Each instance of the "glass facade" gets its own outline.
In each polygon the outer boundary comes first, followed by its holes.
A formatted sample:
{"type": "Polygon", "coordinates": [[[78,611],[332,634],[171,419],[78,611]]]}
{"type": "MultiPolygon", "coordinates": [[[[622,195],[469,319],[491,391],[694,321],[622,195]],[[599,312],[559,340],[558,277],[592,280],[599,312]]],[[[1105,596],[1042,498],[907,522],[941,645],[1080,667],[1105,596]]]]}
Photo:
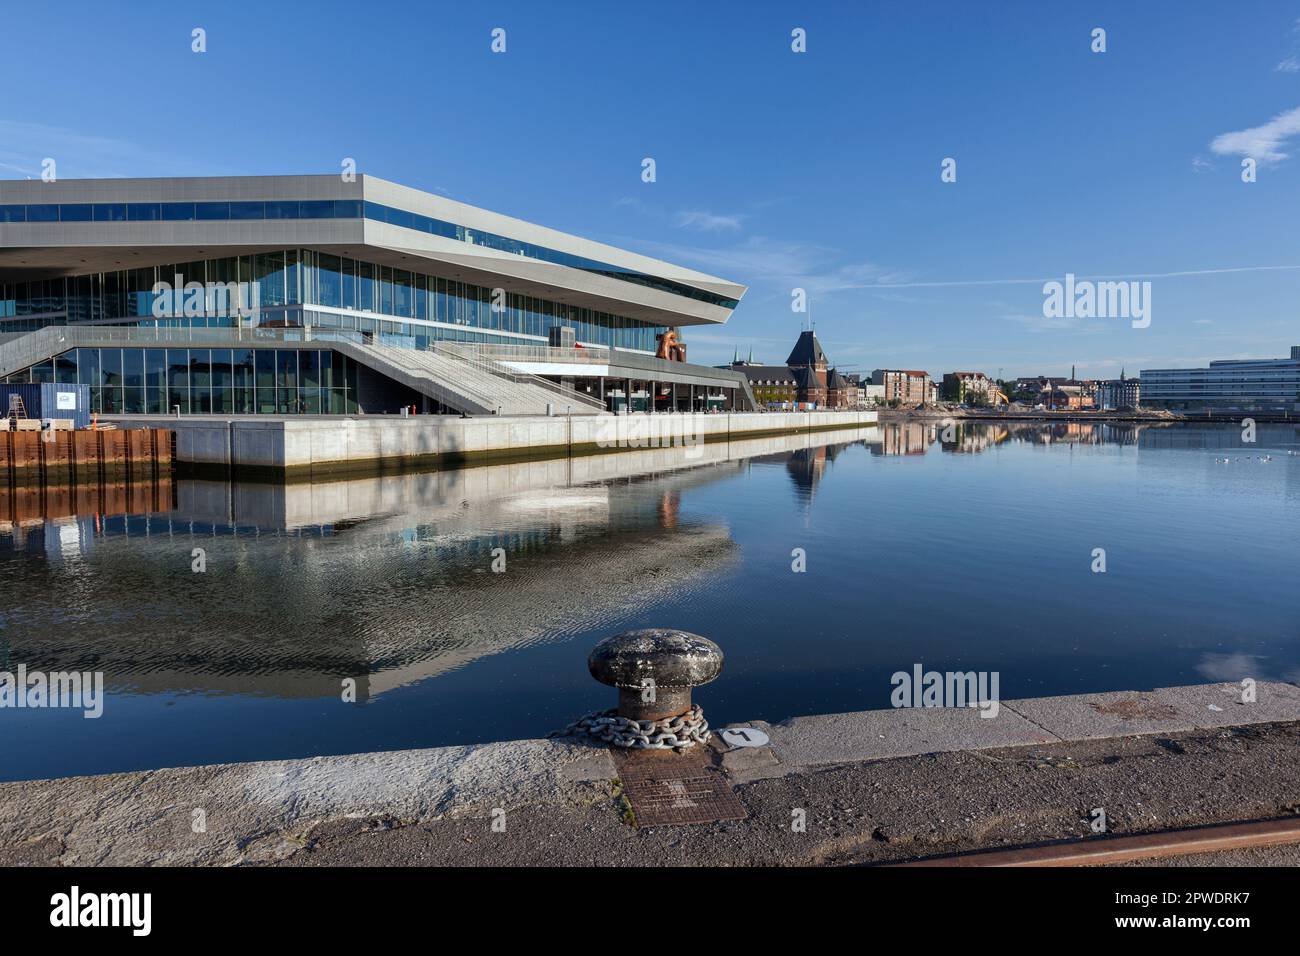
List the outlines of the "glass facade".
{"type": "Polygon", "coordinates": [[[190,202],[186,203],[107,203],[0,205],[0,223],[244,221],[276,219],[367,219],[574,268],[732,309],[738,301],[675,281],[499,235],[393,207],[362,200],[293,200],[287,201],[190,202]]]}
{"type": "Polygon", "coordinates": [[[544,344],[552,327],[573,327],[580,343],[652,352],[663,328],[609,313],[511,293],[495,304],[490,288],[309,250],[289,250],[104,273],[0,284],[0,333],[30,331],[43,325],[86,322],[132,322],[147,326],[233,326],[236,320],[230,314],[207,314],[181,318],[153,319],[156,283],[183,283],[256,285],[263,323],[309,325],[414,338],[417,348],[435,340],[474,341],[501,344],[544,344]]]}
{"type": "Polygon", "coordinates": [[[1293,411],[1300,410],[1300,347],[1295,347],[1290,359],[1268,360],[1227,360],[1211,362],[1208,368],[1147,370],[1140,372],[1142,405],[1179,410],[1206,408],[1245,409],[1293,411]]]}
{"type": "Polygon", "coordinates": [[[352,414],[357,412],[357,367],[349,358],[331,350],[293,349],[127,347],[123,348],[76,348],[2,379],[6,383],[62,383],[90,385],[92,411],[103,414],[173,414],[178,405],[182,414],[352,414]]]}

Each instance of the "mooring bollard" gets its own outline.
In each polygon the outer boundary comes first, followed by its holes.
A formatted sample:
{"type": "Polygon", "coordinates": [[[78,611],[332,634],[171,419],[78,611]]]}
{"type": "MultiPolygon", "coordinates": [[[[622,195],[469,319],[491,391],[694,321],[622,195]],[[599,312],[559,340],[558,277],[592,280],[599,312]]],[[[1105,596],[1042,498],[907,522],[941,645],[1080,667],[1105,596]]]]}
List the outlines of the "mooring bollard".
{"type": "Polygon", "coordinates": [[[717,644],[701,636],[675,629],[651,628],[624,632],[601,641],[589,654],[588,667],[593,677],[600,682],[617,688],[619,692],[617,715],[635,721],[657,721],[689,714],[692,709],[691,689],[712,681],[721,673],[724,657],[722,650],[717,644]]]}

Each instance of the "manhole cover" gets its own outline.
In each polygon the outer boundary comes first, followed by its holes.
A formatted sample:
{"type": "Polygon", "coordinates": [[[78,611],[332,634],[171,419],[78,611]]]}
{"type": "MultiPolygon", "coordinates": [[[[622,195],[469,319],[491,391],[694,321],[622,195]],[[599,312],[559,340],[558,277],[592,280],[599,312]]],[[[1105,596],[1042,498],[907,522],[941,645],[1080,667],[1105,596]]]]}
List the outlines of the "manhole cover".
{"type": "Polygon", "coordinates": [[[630,751],[624,748],[611,748],[620,779],[634,811],[638,828],[658,825],[706,823],[746,819],[746,810],[734,793],[725,775],[711,765],[702,748],[680,754],[670,751],[630,751]]]}
{"type": "Polygon", "coordinates": [[[719,735],[728,746],[733,748],[756,747],[761,747],[769,745],[769,736],[764,732],[752,727],[740,727],[720,730],[719,735]]]}

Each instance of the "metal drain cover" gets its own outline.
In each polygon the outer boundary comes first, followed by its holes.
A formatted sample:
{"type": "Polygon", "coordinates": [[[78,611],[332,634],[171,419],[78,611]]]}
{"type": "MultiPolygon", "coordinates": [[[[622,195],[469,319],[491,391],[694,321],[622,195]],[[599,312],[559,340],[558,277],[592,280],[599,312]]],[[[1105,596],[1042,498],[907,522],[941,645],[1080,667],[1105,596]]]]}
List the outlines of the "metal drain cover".
{"type": "Polygon", "coordinates": [[[747,819],[747,812],[733,791],[725,774],[713,766],[702,746],[679,754],[672,751],[629,750],[625,748],[610,748],[623,787],[635,813],[637,827],[706,823],[747,819]]]}

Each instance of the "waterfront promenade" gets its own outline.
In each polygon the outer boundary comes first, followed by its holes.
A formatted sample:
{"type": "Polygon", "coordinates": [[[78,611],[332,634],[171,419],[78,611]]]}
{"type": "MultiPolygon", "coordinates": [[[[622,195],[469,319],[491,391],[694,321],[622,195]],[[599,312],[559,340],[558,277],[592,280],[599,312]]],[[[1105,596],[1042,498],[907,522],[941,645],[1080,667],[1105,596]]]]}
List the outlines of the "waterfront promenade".
{"type": "Polygon", "coordinates": [[[741,439],[875,426],[877,412],[845,410],[800,412],[647,414],[564,416],[368,416],[352,418],[297,416],[151,418],[134,416],[112,419],[120,428],[165,427],[176,431],[176,463],[179,476],[262,478],[276,480],[371,474],[410,468],[447,467],[471,463],[585,455],[634,450],[697,446],[741,439]]]}
{"type": "MultiPolygon", "coordinates": [[[[1157,690],[1004,701],[993,720],[972,709],[889,710],[798,718],[777,724],[747,723],[770,734],[770,746],[730,750],[716,736],[709,747],[748,812],[748,820],[713,824],[635,828],[630,823],[609,750],[569,740],[532,740],[432,749],[151,771],[0,785],[0,865],[537,865],[819,865],[884,863],[1057,840],[1094,838],[1095,809],[1104,808],[1109,836],[1241,820],[1295,816],[1300,806],[1300,686],[1260,682],[1254,702],[1243,703],[1237,684],[1208,684],[1157,690]],[[800,812],[807,825],[801,830],[790,822],[800,812]]],[[[1240,852],[1244,861],[1288,859],[1293,848],[1240,852]]]]}

